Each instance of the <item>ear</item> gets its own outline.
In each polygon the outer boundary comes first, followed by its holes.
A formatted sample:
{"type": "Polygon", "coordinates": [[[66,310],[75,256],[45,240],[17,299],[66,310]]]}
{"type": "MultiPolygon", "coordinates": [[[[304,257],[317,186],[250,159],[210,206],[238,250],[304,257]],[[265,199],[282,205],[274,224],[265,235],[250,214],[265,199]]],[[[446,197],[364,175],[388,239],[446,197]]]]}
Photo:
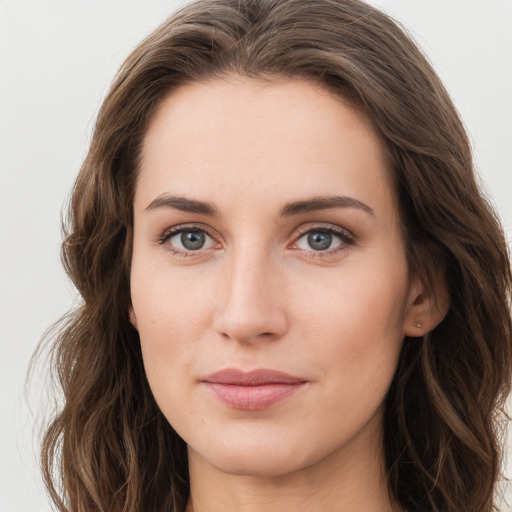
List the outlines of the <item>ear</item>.
{"type": "Polygon", "coordinates": [[[131,305],[128,309],[129,317],[130,322],[136,330],[138,330],[137,323],[137,319],[134,310],[132,306],[131,305]]]}
{"type": "Polygon", "coordinates": [[[444,318],[449,310],[450,302],[448,290],[444,277],[438,275],[431,287],[424,284],[424,282],[418,277],[413,280],[408,300],[407,309],[404,321],[404,336],[413,337],[420,337],[432,331],[444,318]]]}

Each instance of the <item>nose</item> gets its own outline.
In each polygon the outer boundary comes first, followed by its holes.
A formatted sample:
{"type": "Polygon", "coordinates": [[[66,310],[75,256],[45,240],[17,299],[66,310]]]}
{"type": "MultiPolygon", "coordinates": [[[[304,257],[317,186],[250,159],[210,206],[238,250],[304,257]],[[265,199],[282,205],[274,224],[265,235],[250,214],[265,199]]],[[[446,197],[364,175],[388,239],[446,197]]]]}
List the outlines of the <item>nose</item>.
{"type": "Polygon", "coordinates": [[[267,254],[251,255],[246,254],[233,255],[225,262],[219,289],[218,306],[215,313],[213,325],[215,331],[225,338],[233,340],[246,344],[260,340],[276,340],[282,337],[287,328],[287,319],[284,296],[282,288],[282,271],[279,267],[279,263],[274,261],[267,254]]]}

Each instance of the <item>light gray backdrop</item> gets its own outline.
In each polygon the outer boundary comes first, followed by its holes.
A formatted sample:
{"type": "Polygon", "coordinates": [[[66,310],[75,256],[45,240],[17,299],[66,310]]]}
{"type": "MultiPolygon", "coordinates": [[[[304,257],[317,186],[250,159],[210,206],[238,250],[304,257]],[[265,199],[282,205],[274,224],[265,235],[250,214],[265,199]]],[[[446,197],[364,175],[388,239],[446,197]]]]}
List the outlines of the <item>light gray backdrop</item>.
{"type": "MultiPolygon", "coordinates": [[[[25,401],[23,383],[29,358],[45,328],[69,308],[75,297],[59,263],[60,212],[85,153],[98,107],[117,68],[137,42],[183,2],[169,0],[0,0],[0,512],[40,512],[50,510],[38,473],[34,436],[35,420],[25,401]]],[[[512,0],[372,0],[379,6],[405,24],[429,57],[450,91],[470,133],[481,177],[507,228],[509,241],[512,233],[512,0]]],[[[33,407],[47,409],[44,396],[32,400],[33,407]]],[[[37,375],[33,389],[40,389],[37,375]]],[[[506,472],[512,475],[512,464],[506,472]]]]}

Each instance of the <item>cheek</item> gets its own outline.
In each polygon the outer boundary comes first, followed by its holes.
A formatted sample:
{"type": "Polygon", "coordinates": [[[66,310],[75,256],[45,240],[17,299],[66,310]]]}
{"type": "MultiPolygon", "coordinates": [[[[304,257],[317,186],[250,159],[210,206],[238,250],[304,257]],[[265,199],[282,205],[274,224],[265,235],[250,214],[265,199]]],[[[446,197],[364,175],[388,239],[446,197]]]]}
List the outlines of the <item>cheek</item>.
{"type": "Polygon", "coordinates": [[[389,384],[394,374],[403,339],[403,324],[405,316],[405,299],[407,291],[407,278],[404,272],[394,272],[388,267],[385,273],[367,268],[359,270],[355,268],[343,275],[324,283],[321,287],[313,286],[304,289],[304,295],[300,295],[297,300],[303,303],[297,323],[302,325],[303,332],[301,337],[309,341],[314,347],[303,346],[304,358],[311,349],[313,356],[321,360],[325,366],[324,372],[331,378],[334,386],[353,391],[357,388],[366,394],[365,389],[379,388],[379,396],[389,384]]]}
{"type": "Polygon", "coordinates": [[[334,334],[358,338],[360,343],[377,342],[374,336],[362,336],[362,333],[379,333],[385,336],[402,332],[407,290],[407,277],[404,272],[394,272],[389,267],[382,271],[373,269],[368,265],[361,268],[353,267],[344,272],[319,282],[303,283],[302,287],[294,292],[296,307],[303,324],[311,327],[312,331],[330,331],[334,334]]]}
{"type": "Polygon", "coordinates": [[[144,363],[148,379],[156,397],[160,388],[167,387],[176,378],[178,370],[181,372],[189,367],[195,353],[200,350],[206,326],[211,325],[210,305],[211,300],[205,292],[205,286],[200,284],[201,279],[187,277],[186,279],[172,272],[164,265],[145,265],[143,259],[134,258],[131,276],[131,292],[132,304],[136,313],[144,363]]]}
{"type": "Polygon", "coordinates": [[[198,328],[208,322],[209,305],[212,301],[211,296],[211,287],[208,283],[208,274],[186,267],[182,268],[173,267],[161,257],[156,263],[150,263],[157,258],[151,255],[142,254],[139,258],[134,254],[131,273],[131,292],[132,304],[136,312],[142,339],[145,332],[152,335],[147,337],[156,341],[163,337],[168,339],[169,334],[173,332],[173,339],[179,339],[183,336],[187,337],[198,328]]]}

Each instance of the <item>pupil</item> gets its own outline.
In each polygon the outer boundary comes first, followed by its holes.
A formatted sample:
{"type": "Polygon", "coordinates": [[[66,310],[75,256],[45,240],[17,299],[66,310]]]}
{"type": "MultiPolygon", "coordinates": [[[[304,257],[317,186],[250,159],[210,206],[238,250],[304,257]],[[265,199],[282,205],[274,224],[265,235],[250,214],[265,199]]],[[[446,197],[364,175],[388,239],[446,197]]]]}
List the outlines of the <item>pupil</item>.
{"type": "Polygon", "coordinates": [[[308,235],[308,242],[311,248],[315,250],[323,250],[328,249],[331,244],[332,240],[332,235],[328,233],[322,232],[315,232],[308,235]]]}
{"type": "Polygon", "coordinates": [[[184,247],[188,250],[197,250],[202,248],[205,242],[205,237],[204,233],[197,231],[190,231],[181,233],[181,241],[184,247]]]}

